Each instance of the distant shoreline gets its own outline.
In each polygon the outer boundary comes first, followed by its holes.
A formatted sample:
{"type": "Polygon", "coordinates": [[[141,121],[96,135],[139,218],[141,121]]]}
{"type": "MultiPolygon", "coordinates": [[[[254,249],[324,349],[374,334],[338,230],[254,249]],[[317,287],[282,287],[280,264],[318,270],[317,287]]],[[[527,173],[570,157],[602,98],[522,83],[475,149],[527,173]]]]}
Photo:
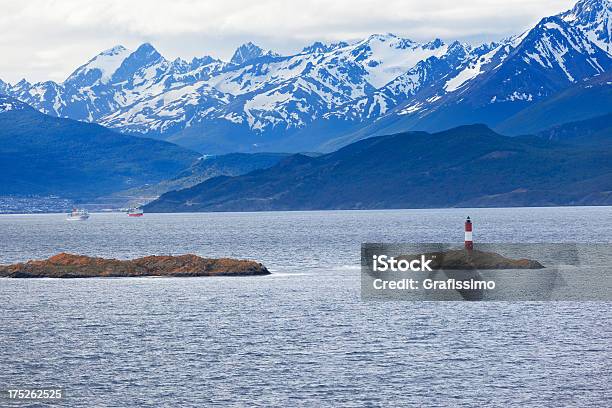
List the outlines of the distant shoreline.
{"type": "MultiPolygon", "coordinates": [[[[149,212],[145,214],[201,214],[224,213],[286,213],[290,212],[294,213],[319,212],[374,212],[397,211],[407,210],[408,211],[421,210],[425,211],[432,210],[442,210],[463,209],[468,210],[472,209],[476,210],[485,209],[524,209],[567,208],[612,208],[612,205],[552,205],[548,206],[515,206],[493,207],[435,207],[413,208],[387,208],[365,209],[352,209],[348,208],[328,209],[315,209],[275,210],[231,211],[200,211],[184,212],[180,211],[174,212],[149,212]]],[[[4,213],[0,212],[0,216],[39,215],[64,215],[70,211],[70,208],[63,212],[41,212],[19,213],[18,212],[4,213]]],[[[125,211],[115,210],[91,211],[90,214],[125,214],[125,211]]]]}

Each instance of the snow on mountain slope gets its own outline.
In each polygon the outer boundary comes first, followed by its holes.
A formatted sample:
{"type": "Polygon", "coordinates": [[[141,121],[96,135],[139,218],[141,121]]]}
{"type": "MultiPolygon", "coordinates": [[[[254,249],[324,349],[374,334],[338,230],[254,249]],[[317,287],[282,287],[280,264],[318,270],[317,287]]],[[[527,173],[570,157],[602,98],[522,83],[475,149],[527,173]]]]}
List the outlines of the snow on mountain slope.
{"type": "MultiPolygon", "coordinates": [[[[426,58],[444,55],[449,48],[439,40],[426,44],[420,44],[389,34],[372,36],[355,44],[341,43],[327,47],[319,42],[298,55],[283,57],[267,52],[250,43],[239,47],[232,59],[235,65],[228,65],[216,75],[202,81],[201,89],[212,90],[227,95],[226,100],[233,100],[232,104],[221,103],[216,106],[212,102],[202,105],[197,102],[189,102],[202,108],[194,117],[186,117],[183,126],[187,127],[206,119],[225,120],[237,124],[243,124],[253,131],[262,132],[271,129],[293,129],[302,128],[336,107],[373,93],[378,85],[387,83],[426,58]]],[[[151,100],[145,99],[128,106],[120,112],[101,119],[102,124],[115,127],[127,132],[144,133],[152,130],[163,133],[176,128],[177,122],[173,119],[171,124],[163,125],[164,117],[158,115],[155,109],[151,110],[151,100]],[[134,112],[149,111],[151,119],[136,121],[134,112]]],[[[164,103],[176,107],[186,100],[184,94],[195,95],[187,88],[184,92],[174,88],[171,95],[164,99],[164,103]],[[176,98],[176,102],[170,102],[172,97],[176,98]]],[[[174,111],[173,118],[181,116],[184,112],[180,109],[174,111]]]]}
{"type": "MultiPolygon", "coordinates": [[[[502,48],[506,54],[500,57],[499,50],[494,58],[500,61],[499,65],[489,64],[490,69],[483,81],[478,81],[478,86],[487,90],[486,98],[493,103],[516,99],[518,95],[527,95],[522,98],[542,98],[576,81],[602,73],[611,68],[612,62],[611,57],[589,41],[581,31],[557,17],[553,16],[542,19],[535,27],[510,45],[502,48]]],[[[474,94],[473,88],[470,92],[474,94]]]]}
{"type": "Polygon", "coordinates": [[[492,62],[493,58],[501,51],[505,44],[501,44],[494,47],[484,55],[478,55],[474,58],[470,59],[464,68],[458,72],[458,74],[449,79],[444,85],[443,88],[446,92],[454,92],[463,86],[468,82],[474,79],[485,71],[485,67],[492,62]]]}
{"type": "Polygon", "coordinates": [[[0,95],[0,114],[7,112],[16,110],[31,109],[28,105],[19,101],[15,99],[4,95],[0,95]]]}
{"type": "MultiPolygon", "coordinates": [[[[443,50],[444,54],[438,53],[420,61],[414,66],[388,83],[383,87],[370,94],[355,100],[351,101],[324,115],[325,119],[362,120],[376,118],[386,114],[405,100],[409,99],[424,88],[433,86],[438,81],[469,58],[471,49],[468,45],[455,42],[448,46],[436,40],[437,50],[443,50]]],[[[430,98],[436,98],[435,94],[430,98]]]]}
{"type": "MultiPolygon", "coordinates": [[[[264,92],[285,82],[299,77],[312,79],[326,85],[327,92],[349,98],[363,95],[368,87],[373,89],[363,78],[364,72],[360,72],[360,67],[350,61],[343,62],[333,51],[331,54],[318,55],[314,54],[301,54],[294,56],[259,60],[247,65],[228,69],[216,76],[211,78],[208,83],[219,91],[236,96],[256,92],[264,92]]],[[[329,103],[333,102],[330,97],[329,103]]]]}
{"type": "Polygon", "coordinates": [[[231,64],[241,65],[245,63],[250,62],[256,59],[263,57],[270,57],[279,56],[279,55],[269,50],[267,51],[256,45],[251,42],[247,42],[249,43],[244,44],[237,48],[230,61],[231,64]]]}
{"type": "MultiPolygon", "coordinates": [[[[235,123],[244,123],[252,129],[258,131],[278,125],[287,128],[304,125],[309,119],[305,116],[300,119],[297,112],[290,114],[287,110],[300,109],[302,113],[327,109],[337,103],[349,100],[356,94],[362,94],[363,88],[367,85],[364,81],[353,83],[342,74],[335,75],[322,66],[314,67],[310,57],[284,57],[278,61],[260,60],[254,63],[226,69],[224,72],[205,80],[178,87],[166,92],[163,104],[178,107],[181,100],[202,107],[206,112],[200,111],[193,117],[185,117],[184,126],[186,127],[205,118],[226,120],[235,123]],[[205,106],[192,100],[201,96],[210,97],[214,95],[205,106]],[[197,96],[190,91],[194,85],[203,93],[197,96]],[[225,107],[229,101],[234,101],[233,105],[225,107]],[[216,106],[211,99],[219,101],[216,106]]],[[[130,132],[145,133],[150,130],[148,126],[139,126],[140,122],[134,122],[132,113],[146,110],[156,121],[164,121],[163,117],[158,117],[155,110],[149,110],[151,101],[146,99],[101,120],[103,124],[114,126],[130,132]]],[[[155,127],[155,131],[163,131],[169,127],[161,125],[155,127]]]]}
{"type": "MultiPolygon", "coordinates": [[[[429,116],[434,123],[440,117],[434,113],[441,110],[451,109],[447,116],[455,116],[454,121],[486,121],[487,115],[468,117],[465,113],[471,114],[494,104],[517,103],[517,110],[523,105],[548,96],[578,80],[608,71],[611,67],[611,60],[596,47],[609,48],[610,4],[609,0],[582,0],[571,10],[556,17],[545,18],[532,29],[496,44],[483,45],[470,50],[437,71],[442,72],[436,79],[424,73],[437,70],[425,70],[422,63],[371,95],[361,98],[338,110],[325,115],[326,118],[363,119],[372,118],[382,123],[393,122],[397,127],[397,117],[409,117],[404,129],[417,126],[436,126],[421,119],[429,116]],[[404,86],[404,90],[390,92],[396,84],[404,86]],[[599,41],[591,42],[598,37],[599,41]]],[[[494,114],[489,119],[496,120],[496,116],[504,115],[504,108],[494,114]]],[[[449,57],[444,56],[438,60],[438,65],[449,57]]],[[[441,120],[442,127],[452,125],[441,120]]],[[[399,131],[401,127],[391,130],[399,131]]]]}
{"type": "Polygon", "coordinates": [[[51,81],[41,82],[34,84],[30,84],[24,79],[8,90],[7,93],[21,101],[45,113],[53,113],[57,112],[66,106],[64,89],[61,85],[51,81]]]}
{"type": "Polygon", "coordinates": [[[267,105],[268,110],[259,108],[254,110],[260,115],[253,115],[253,106],[257,106],[259,97],[245,104],[245,113],[251,119],[247,122],[256,129],[264,129],[268,126],[261,119],[261,114],[269,118],[271,124],[287,123],[286,128],[300,128],[341,106],[353,103],[358,109],[362,109],[367,105],[370,112],[369,116],[384,114],[387,110],[387,100],[390,96],[383,93],[377,93],[376,89],[398,78],[427,58],[444,56],[449,47],[439,40],[424,44],[419,44],[392,34],[383,35],[377,34],[354,44],[342,43],[326,46],[322,42],[306,48],[304,53],[288,58],[266,68],[257,67],[255,73],[266,72],[268,77],[262,82],[267,86],[273,82],[288,94],[262,87],[261,77],[248,73],[230,74],[222,81],[215,84],[218,89],[234,94],[238,94],[262,90],[266,99],[276,94],[276,103],[267,105]],[[241,85],[231,87],[230,83],[241,85]],[[293,111],[287,108],[295,105],[293,111]]]}
{"type": "Polygon", "coordinates": [[[375,88],[379,88],[385,85],[415,66],[419,62],[433,56],[439,57],[445,54],[448,47],[441,40],[437,39],[429,43],[421,44],[390,34],[383,35],[375,34],[359,43],[345,48],[343,53],[339,53],[345,59],[360,64],[367,73],[366,80],[375,88]]]}
{"type": "Polygon", "coordinates": [[[8,93],[27,103],[46,114],[93,122],[103,122],[102,117],[115,114],[120,109],[130,106],[139,101],[147,99],[179,86],[209,78],[211,74],[222,69],[227,64],[210,57],[194,58],[191,63],[181,60],[169,61],[159,54],[152,45],[145,43],[132,52],[121,46],[117,46],[101,53],[82,66],[78,68],[61,84],[50,81],[32,84],[24,80],[9,89],[8,93]]]}
{"type": "Polygon", "coordinates": [[[537,38],[531,38],[532,33],[523,42],[523,48],[530,48],[538,52],[533,54],[527,50],[523,51],[525,55],[524,59],[528,63],[533,62],[550,69],[560,68],[570,82],[574,82],[581,77],[590,76],[606,71],[604,67],[609,59],[578,30],[556,17],[551,17],[541,21],[533,31],[537,38]]]}
{"type": "Polygon", "coordinates": [[[584,32],[588,39],[612,56],[612,3],[608,0],[580,0],[572,9],[558,15],[565,21],[584,32]]]}
{"type": "Polygon", "coordinates": [[[240,139],[240,146],[261,145],[261,140],[290,138],[296,135],[315,138],[309,130],[312,125],[317,133],[336,134],[344,128],[359,129],[360,135],[386,130],[397,130],[476,121],[497,121],[578,81],[608,71],[611,67],[610,40],[610,0],[580,0],[571,10],[543,19],[530,30],[500,42],[475,46],[437,40],[421,44],[392,34],[375,34],[359,41],[327,44],[317,41],[294,55],[282,56],[249,42],[238,47],[228,63],[208,56],[188,60],[167,60],[151,44],[145,43],[132,52],[119,45],[99,54],[77,69],[62,84],[49,81],[31,84],[24,80],[12,86],[0,81],[0,90],[48,114],[99,123],[126,133],[189,141],[190,147],[198,148],[197,138],[207,136],[207,146],[213,137],[222,137],[224,146],[231,146],[231,137],[240,139]]]}
{"type": "Polygon", "coordinates": [[[204,83],[196,83],[168,90],[122,109],[102,119],[101,124],[113,128],[118,128],[127,133],[141,134],[149,132],[160,134],[168,133],[189,126],[196,116],[206,116],[209,112],[214,112],[226,105],[229,101],[229,96],[219,92],[204,83]]]}
{"type": "Polygon", "coordinates": [[[68,78],[64,83],[83,82],[87,81],[90,86],[99,81],[99,83],[107,83],[124,61],[132,52],[120,45],[114,47],[99,54],[84,65],[80,67],[72,74],[68,78]]]}
{"type": "Polygon", "coordinates": [[[326,87],[322,82],[309,78],[302,78],[298,77],[287,81],[268,91],[244,98],[242,108],[234,111],[234,118],[243,117],[250,128],[259,132],[278,127],[285,129],[294,129],[303,127],[330,109],[336,99],[341,99],[342,95],[326,87]]]}
{"type": "Polygon", "coordinates": [[[459,93],[463,99],[464,93],[475,94],[473,84],[478,87],[487,86],[491,88],[485,96],[490,103],[497,103],[505,101],[528,100],[546,96],[560,87],[577,80],[604,72],[610,67],[610,58],[593,44],[580,29],[555,16],[542,19],[534,28],[518,36],[512,37],[498,44],[493,44],[487,48],[480,47],[487,53],[473,52],[471,58],[466,59],[467,63],[462,70],[456,71],[455,75],[450,75],[443,88],[448,94],[459,93]]]}
{"type": "Polygon", "coordinates": [[[440,91],[440,84],[422,89],[384,117],[378,119],[377,129],[384,129],[388,132],[406,129],[438,130],[466,123],[483,123],[494,126],[533,103],[551,96],[578,81],[612,70],[612,57],[591,42],[582,31],[557,16],[543,18],[534,28],[519,36],[510,38],[499,44],[481,48],[481,56],[473,52],[464,65],[447,76],[440,91]]]}

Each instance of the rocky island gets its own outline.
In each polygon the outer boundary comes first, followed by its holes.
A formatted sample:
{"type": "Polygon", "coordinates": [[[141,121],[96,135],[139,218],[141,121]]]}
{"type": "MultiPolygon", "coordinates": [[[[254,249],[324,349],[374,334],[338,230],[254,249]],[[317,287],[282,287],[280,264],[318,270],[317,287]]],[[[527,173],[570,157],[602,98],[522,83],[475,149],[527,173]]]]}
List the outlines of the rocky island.
{"type": "Polygon", "coordinates": [[[510,259],[496,253],[476,250],[468,251],[464,249],[434,252],[416,255],[401,256],[397,259],[404,259],[408,260],[417,259],[424,255],[425,259],[432,260],[428,267],[434,270],[487,270],[510,269],[540,269],[545,268],[542,264],[537,261],[528,259],[510,259]]]}
{"type": "Polygon", "coordinates": [[[265,266],[254,261],[225,258],[214,259],[201,257],[191,254],[175,256],[150,256],[129,260],[108,259],[63,253],[61,253],[45,260],[33,260],[23,263],[8,265],[0,265],[0,277],[23,278],[79,278],[102,277],[137,277],[156,276],[179,277],[222,276],[245,276],[266,275],[271,274],[265,266]]]}

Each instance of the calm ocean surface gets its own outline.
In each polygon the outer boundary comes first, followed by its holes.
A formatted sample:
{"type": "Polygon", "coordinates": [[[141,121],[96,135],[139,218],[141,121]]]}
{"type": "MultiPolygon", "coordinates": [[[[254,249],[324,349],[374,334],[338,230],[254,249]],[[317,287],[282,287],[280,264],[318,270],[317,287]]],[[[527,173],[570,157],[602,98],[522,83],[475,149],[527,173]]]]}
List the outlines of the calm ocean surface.
{"type": "MultiPolygon", "coordinates": [[[[231,278],[142,278],[51,280],[0,279],[0,388],[59,387],[66,389],[62,406],[104,407],[185,406],[485,406],[609,406],[612,380],[612,303],[595,302],[523,302],[505,303],[361,302],[360,295],[359,249],[362,242],[462,242],[465,215],[474,220],[476,242],[612,242],[612,207],[587,207],[577,208],[482,209],[190,214],[147,214],[139,220],[122,214],[93,214],[88,222],[66,222],[64,214],[0,216],[0,264],[47,257],[62,251],[107,257],[126,258],[155,254],[193,253],[209,257],[225,256],[260,260],[274,273],[270,276],[231,278]]],[[[0,406],[36,406],[5,401],[0,399],[0,406]]]]}

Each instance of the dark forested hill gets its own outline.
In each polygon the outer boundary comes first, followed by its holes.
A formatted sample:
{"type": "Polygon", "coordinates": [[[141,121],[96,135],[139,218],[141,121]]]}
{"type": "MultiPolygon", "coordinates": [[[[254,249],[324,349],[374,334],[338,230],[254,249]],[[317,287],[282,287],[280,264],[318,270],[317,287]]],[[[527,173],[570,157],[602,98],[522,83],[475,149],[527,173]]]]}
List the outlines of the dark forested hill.
{"type": "Polygon", "coordinates": [[[551,140],[569,144],[600,146],[612,144],[612,113],[589,119],[575,122],[567,123],[563,125],[553,127],[544,131],[538,133],[538,136],[551,140]]]}
{"type": "Polygon", "coordinates": [[[24,104],[8,97],[0,96],[0,195],[23,195],[52,194],[79,199],[85,199],[99,196],[124,189],[162,180],[173,176],[187,167],[198,158],[199,154],[167,142],[124,135],[109,130],[101,126],[48,116],[39,112],[24,104]]]}
{"type": "Polygon", "coordinates": [[[462,206],[533,206],[583,204],[612,204],[612,149],[587,146],[572,146],[536,137],[508,137],[500,135],[482,125],[460,127],[438,133],[412,132],[366,139],[352,144],[333,153],[314,158],[301,155],[293,155],[270,168],[235,177],[217,177],[187,189],[166,193],[146,207],[147,211],[224,211],[415,208],[462,206]]]}

